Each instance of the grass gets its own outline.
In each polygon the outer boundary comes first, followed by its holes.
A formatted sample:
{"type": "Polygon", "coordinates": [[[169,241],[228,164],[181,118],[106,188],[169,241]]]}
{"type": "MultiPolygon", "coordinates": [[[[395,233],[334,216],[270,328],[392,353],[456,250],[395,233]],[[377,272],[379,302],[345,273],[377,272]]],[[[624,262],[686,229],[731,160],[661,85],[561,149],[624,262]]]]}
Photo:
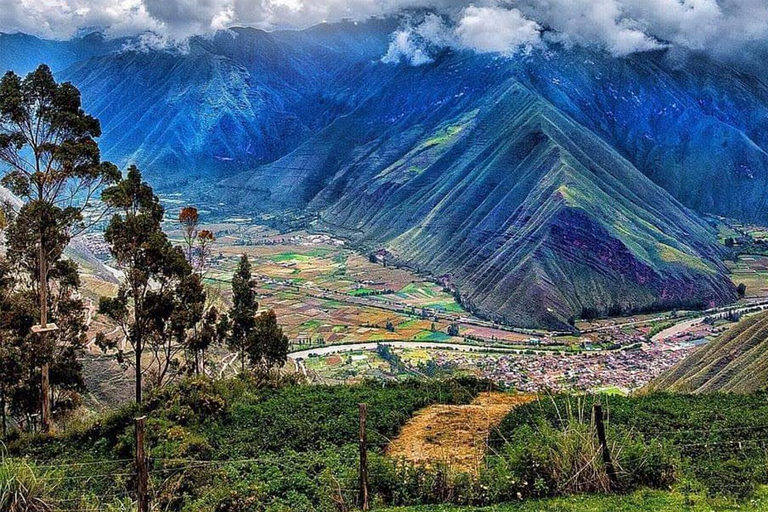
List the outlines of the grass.
{"type": "Polygon", "coordinates": [[[452,338],[447,334],[440,331],[423,331],[415,336],[414,339],[420,341],[424,341],[441,342],[448,341],[452,338]]]}
{"type": "Polygon", "coordinates": [[[369,288],[359,288],[353,290],[349,292],[349,295],[355,296],[366,295],[376,292],[376,290],[369,288]]]}
{"type": "Polygon", "coordinates": [[[305,254],[301,254],[292,252],[286,252],[284,253],[276,254],[271,258],[277,263],[293,261],[308,261],[312,257],[305,254]]]}
{"type": "Polygon", "coordinates": [[[768,511],[768,488],[762,486],[751,501],[747,504],[724,498],[710,498],[700,494],[689,494],[676,490],[671,492],[654,490],[641,490],[628,495],[585,495],[536,500],[526,500],[521,502],[482,507],[429,506],[389,508],[385,512],[649,512],[653,511],[670,512],[713,512],[743,510],[768,511]]]}
{"type": "MultiPolygon", "coordinates": [[[[712,495],[726,495],[745,499],[751,496],[757,485],[768,485],[768,476],[765,471],[768,427],[768,404],[765,393],[742,395],[715,393],[704,395],[684,395],[665,393],[652,393],[645,395],[625,397],[614,395],[601,395],[599,399],[608,419],[606,428],[610,439],[629,433],[640,437],[649,443],[662,443],[668,453],[677,454],[681,461],[681,477],[698,483],[712,495]]],[[[587,409],[587,416],[594,397],[579,398],[570,396],[558,396],[517,408],[503,420],[491,443],[500,445],[526,429],[542,429],[542,425],[559,426],[567,411],[587,409]]]]}

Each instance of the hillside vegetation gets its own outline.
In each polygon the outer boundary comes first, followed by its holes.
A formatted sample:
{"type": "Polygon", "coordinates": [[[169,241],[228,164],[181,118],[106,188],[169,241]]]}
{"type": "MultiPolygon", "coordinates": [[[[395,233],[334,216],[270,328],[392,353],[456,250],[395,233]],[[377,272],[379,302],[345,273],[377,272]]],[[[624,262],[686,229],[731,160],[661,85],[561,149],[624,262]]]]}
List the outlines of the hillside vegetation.
{"type": "MultiPolygon", "coordinates": [[[[685,488],[702,490],[709,496],[735,496],[744,499],[750,497],[759,485],[768,484],[766,449],[768,445],[768,404],[765,393],[739,395],[715,393],[703,395],[653,393],[642,396],[626,397],[607,395],[599,397],[607,418],[607,442],[624,457],[632,459],[630,444],[620,442],[623,435],[662,447],[656,456],[646,457],[641,469],[651,481],[663,477],[664,457],[676,459],[673,480],[685,488]]],[[[590,407],[595,397],[556,396],[516,408],[504,420],[492,437],[492,446],[506,446],[511,440],[536,439],[544,432],[561,429],[576,418],[581,422],[590,422],[590,407]]],[[[525,480],[532,483],[540,479],[548,485],[557,488],[563,484],[547,470],[548,464],[532,467],[525,480]]],[[[625,478],[638,477],[637,473],[629,471],[625,478]]]]}
{"type": "Polygon", "coordinates": [[[765,356],[768,351],[768,313],[761,313],[744,320],[724,334],[695,352],[651,382],[647,388],[654,390],[665,390],[690,393],[731,392],[738,393],[748,393],[766,389],[768,385],[768,360],[765,356]]]}
{"type": "Polygon", "coordinates": [[[389,383],[370,382],[352,386],[311,386],[241,378],[215,382],[195,378],[150,395],[141,410],[131,406],[84,424],[72,418],[64,432],[50,436],[14,433],[5,441],[9,455],[0,467],[0,485],[4,474],[25,481],[34,480],[42,499],[61,508],[89,511],[120,510],[135,498],[133,417],[147,414],[151,497],[161,510],[198,512],[261,511],[345,511],[355,509],[358,492],[358,402],[368,403],[368,422],[370,495],[373,507],[438,505],[493,506],[490,510],[666,510],[682,502],[694,505],[691,510],[724,509],[731,504],[764,503],[759,486],[768,482],[765,471],[768,406],[764,394],[741,396],[717,394],[706,397],[657,394],[637,398],[601,397],[607,416],[607,436],[618,479],[610,484],[588,411],[593,398],[548,397],[517,407],[491,435],[485,459],[476,475],[440,464],[421,466],[387,456],[385,450],[410,417],[431,404],[466,404],[489,386],[474,380],[389,383]],[[670,490],[675,492],[645,492],[640,489],[670,490]]]}
{"type": "Polygon", "coordinates": [[[368,434],[371,444],[370,467],[374,500],[398,503],[416,503],[425,490],[418,482],[422,473],[384,461],[382,450],[416,410],[434,403],[456,404],[469,403],[478,391],[489,388],[487,383],[472,381],[425,382],[411,381],[399,384],[373,382],[357,386],[272,385],[246,378],[213,382],[203,379],[189,380],[149,396],[141,409],[131,405],[83,425],[74,419],[67,430],[55,436],[28,436],[15,432],[5,443],[17,464],[25,460],[40,481],[52,483],[47,493],[51,503],[75,505],[78,510],[102,510],[135,496],[135,476],[132,459],[135,450],[133,417],[147,415],[147,442],[151,460],[150,476],[153,501],[162,510],[198,512],[217,511],[293,510],[297,511],[338,510],[334,504],[354,504],[357,496],[358,403],[368,403],[368,434]],[[397,487],[403,478],[413,481],[411,489],[397,487]]]}

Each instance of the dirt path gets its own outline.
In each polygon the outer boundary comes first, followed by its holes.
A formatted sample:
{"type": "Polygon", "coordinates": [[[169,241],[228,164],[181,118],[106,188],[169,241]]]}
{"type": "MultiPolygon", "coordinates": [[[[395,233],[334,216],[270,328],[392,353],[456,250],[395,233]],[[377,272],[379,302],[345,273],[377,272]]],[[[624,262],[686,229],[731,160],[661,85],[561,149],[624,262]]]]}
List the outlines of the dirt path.
{"type": "Polygon", "coordinates": [[[433,405],[418,412],[403,428],[402,433],[387,447],[387,455],[396,458],[404,458],[414,463],[425,464],[443,462],[453,469],[474,473],[478,472],[486,452],[486,442],[492,427],[496,426],[514,407],[534,400],[536,396],[527,394],[511,394],[496,392],[480,393],[470,405],[433,405]]]}

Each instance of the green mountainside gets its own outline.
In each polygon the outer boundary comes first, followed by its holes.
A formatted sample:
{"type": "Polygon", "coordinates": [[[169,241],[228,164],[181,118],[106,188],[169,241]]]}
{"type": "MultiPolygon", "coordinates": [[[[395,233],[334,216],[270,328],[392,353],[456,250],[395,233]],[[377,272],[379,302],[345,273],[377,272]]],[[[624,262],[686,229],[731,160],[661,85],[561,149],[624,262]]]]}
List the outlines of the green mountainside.
{"type": "Polygon", "coordinates": [[[481,100],[441,106],[438,99],[454,92],[449,85],[399,118],[393,113],[382,115],[382,105],[399,105],[406,101],[398,91],[401,81],[422,81],[421,90],[434,90],[433,77],[420,71],[404,70],[379,94],[277,162],[224,181],[227,196],[251,203],[255,196],[278,207],[306,206],[319,212],[322,224],[368,248],[384,247],[396,261],[445,277],[457,290],[464,305],[480,315],[520,326],[566,329],[569,318],[591,314],[626,313],[652,309],[707,306],[730,301],[736,296],[726,275],[711,229],[602,141],[513,78],[488,89],[481,100]]]}
{"type": "Polygon", "coordinates": [[[691,393],[731,392],[738,393],[748,393],[768,388],[768,360],[765,356],[768,352],[768,312],[764,312],[744,320],[717,339],[704,346],[659,377],[649,385],[649,389],[666,390],[691,393]]]}

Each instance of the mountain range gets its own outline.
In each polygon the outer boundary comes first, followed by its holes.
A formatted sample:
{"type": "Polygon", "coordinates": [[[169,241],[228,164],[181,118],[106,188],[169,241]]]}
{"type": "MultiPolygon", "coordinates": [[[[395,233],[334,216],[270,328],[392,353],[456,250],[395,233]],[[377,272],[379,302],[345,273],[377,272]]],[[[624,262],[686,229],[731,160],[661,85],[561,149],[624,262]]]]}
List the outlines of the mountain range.
{"type": "Polygon", "coordinates": [[[135,38],[107,39],[96,34],[72,41],[46,41],[20,34],[0,34],[0,68],[26,72],[39,62],[49,62],[59,78],[73,81],[82,91],[85,108],[101,119],[104,130],[100,143],[106,157],[121,165],[136,162],[159,188],[188,188],[240,211],[305,210],[317,215],[319,228],[346,236],[361,248],[386,250],[390,260],[440,276],[470,310],[485,317],[526,327],[566,328],[574,317],[721,304],[736,299],[714,231],[701,214],[728,216],[752,222],[766,222],[768,177],[768,89],[762,80],[700,54],[667,49],[616,58],[598,49],[552,45],[509,56],[445,49],[432,51],[433,61],[418,66],[381,60],[401,20],[394,18],[324,24],[305,30],[266,32],[242,27],[191,39],[181,46],[154,48],[135,38]]]}

